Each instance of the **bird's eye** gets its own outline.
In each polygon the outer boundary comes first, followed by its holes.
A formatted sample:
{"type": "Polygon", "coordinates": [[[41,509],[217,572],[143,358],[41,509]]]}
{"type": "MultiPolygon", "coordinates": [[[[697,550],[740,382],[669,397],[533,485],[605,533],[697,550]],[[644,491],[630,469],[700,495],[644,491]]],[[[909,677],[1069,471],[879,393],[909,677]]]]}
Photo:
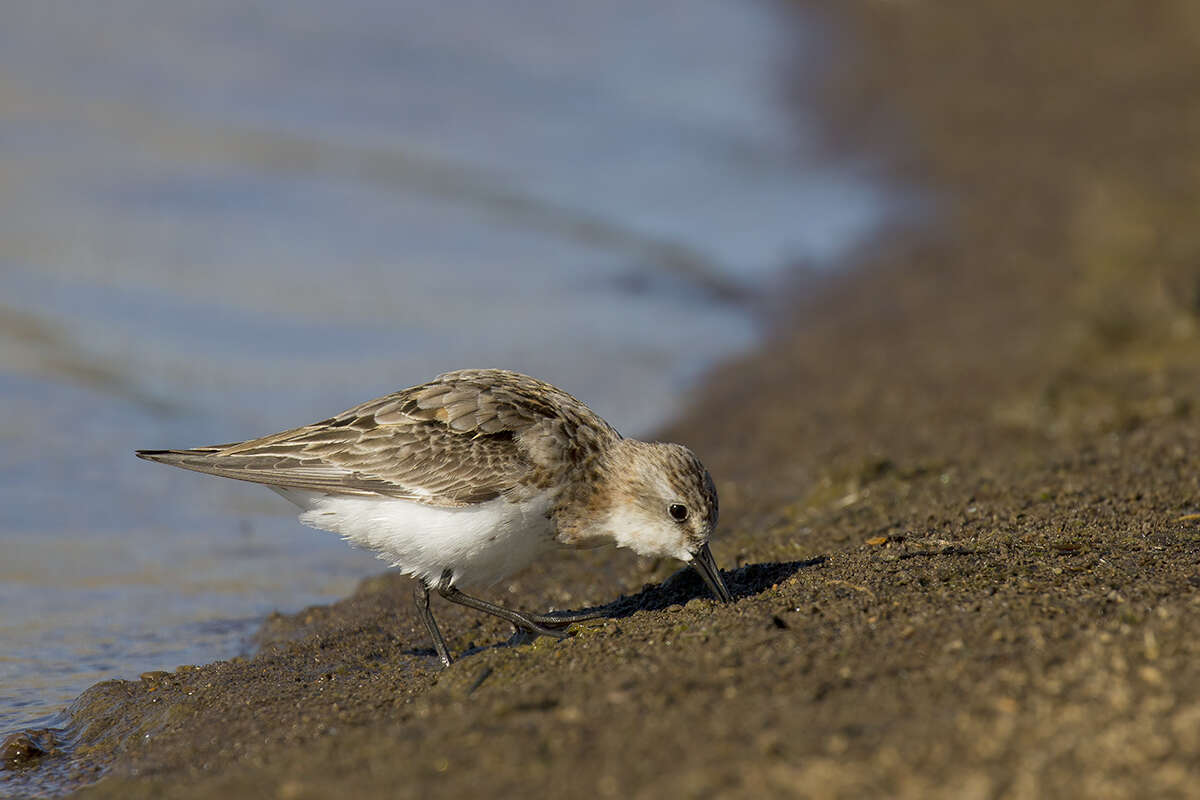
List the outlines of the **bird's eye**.
{"type": "Polygon", "coordinates": [[[689,510],[684,504],[674,503],[668,506],[668,514],[677,522],[683,522],[689,517],[689,510]]]}

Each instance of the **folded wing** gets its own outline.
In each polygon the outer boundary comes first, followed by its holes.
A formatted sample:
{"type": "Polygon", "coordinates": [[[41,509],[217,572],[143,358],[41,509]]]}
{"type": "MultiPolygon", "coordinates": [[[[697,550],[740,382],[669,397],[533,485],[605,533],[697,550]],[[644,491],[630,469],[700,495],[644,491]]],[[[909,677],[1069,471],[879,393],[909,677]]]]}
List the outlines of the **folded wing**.
{"type": "Polygon", "coordinates": [[[464,506],[489,500],[518,486],[533,466],[520,434],[540,424],[543,428],[552,409],[510,392],[492,392],[482,370],[444,375],[432,382],[368,402],[321,422],[249,441],[191,449],[137,450],[138,457],[208,474],[280,487],[339,494],[392,496],[443,506],[464,506]]]}

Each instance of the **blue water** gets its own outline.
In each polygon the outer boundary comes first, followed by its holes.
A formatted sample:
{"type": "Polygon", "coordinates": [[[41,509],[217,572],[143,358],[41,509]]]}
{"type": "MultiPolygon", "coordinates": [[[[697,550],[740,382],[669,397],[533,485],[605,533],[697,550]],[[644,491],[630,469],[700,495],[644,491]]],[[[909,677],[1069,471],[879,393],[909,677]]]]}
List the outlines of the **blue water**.
{"type": "Polygon", "coordinates": [[[0,732],[45,722],[94,681],[235,655],[265,614],[341,597],[382,564],[296,522],[292,510],[268,491],[137,461],[131,450],[237,440],[301,424],[456,367],[505,366],[543,377],[580,396],[625,433],[647,432],[678,408],[678,397],[704,368],[754,344],[759,330],[744,294],[761,291],[794,262],[829,264],[880,224],[888,199],[849,168],[806,159],[803,115],[781,105],[779,66],[807,33],[779,7],[749,0],[422,3],[412,2],[41,0],[4,5],[0,19],[0,732]]]}

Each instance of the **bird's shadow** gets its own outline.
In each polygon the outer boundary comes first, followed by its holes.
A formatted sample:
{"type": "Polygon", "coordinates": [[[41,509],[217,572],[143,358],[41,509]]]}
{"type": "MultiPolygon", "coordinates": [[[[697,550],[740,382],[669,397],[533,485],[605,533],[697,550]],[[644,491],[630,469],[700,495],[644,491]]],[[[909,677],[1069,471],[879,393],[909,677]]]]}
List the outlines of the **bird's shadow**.
{"type": "MultiPolygon", "coordinates": [[[[697,597],[711,598],[711,593],[699,575],[690,567],[683,567],[658,584],[646,584],[641,591],[631,595],[623,595],[606,604],[582,609],[551,612],[545,616],[572,616],[582,613],[595,613],[597,619],[624,619],[640,611],[659,611],[675,605],[682,605],[697,597]]],[[[798,561],[747,564],[733,570],[722,571],[722,575],[735,601],[756,595],[764,590],[785,580],[803,568],[821,565],[829,559],[825,555],[798,561]]],[[[509,640],[484,646],[472,646],[460,653],[459,658],[499,647],[508,647],[528,644],[537,636],[518,629],[509,640]]],[[[415,648],[407,652],[416,655],[435,655],[431,648],[415,648]]]]}
{"type": "MultiPolygon", "coordinates": [[[[712,598],[711,593],[699,575],[690,567],[684,567],[665,579],[662,583],[645,585],[641,591],[632,595],[624,595],[607,604],[583,610],[595,611],[604,618],[616,619],[628,617],[640,611],[659,611],[674,605],[682,605],[697,597],[712,598]]],[[[803,568],[816,566],[828,561],[826,556],[799,561],[747,564],[733,570],[722,571],[722,575],[735,601],[756,595],[768,588],[785,580],[803,568]]]]}

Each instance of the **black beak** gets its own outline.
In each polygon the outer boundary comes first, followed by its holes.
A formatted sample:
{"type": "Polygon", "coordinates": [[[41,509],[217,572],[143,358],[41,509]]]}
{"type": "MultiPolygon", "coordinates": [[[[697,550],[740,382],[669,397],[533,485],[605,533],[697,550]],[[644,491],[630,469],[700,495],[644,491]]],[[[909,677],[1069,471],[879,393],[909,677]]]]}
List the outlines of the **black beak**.
{"type": "Polygon", "coordinates": [[[728,603],[733,601],[733,597],[725,584],[718,567],[711,553],[709,546],[706,542],[696,553],[690,563],[703,580],[716,599],[722,602],[728,603]]]}

